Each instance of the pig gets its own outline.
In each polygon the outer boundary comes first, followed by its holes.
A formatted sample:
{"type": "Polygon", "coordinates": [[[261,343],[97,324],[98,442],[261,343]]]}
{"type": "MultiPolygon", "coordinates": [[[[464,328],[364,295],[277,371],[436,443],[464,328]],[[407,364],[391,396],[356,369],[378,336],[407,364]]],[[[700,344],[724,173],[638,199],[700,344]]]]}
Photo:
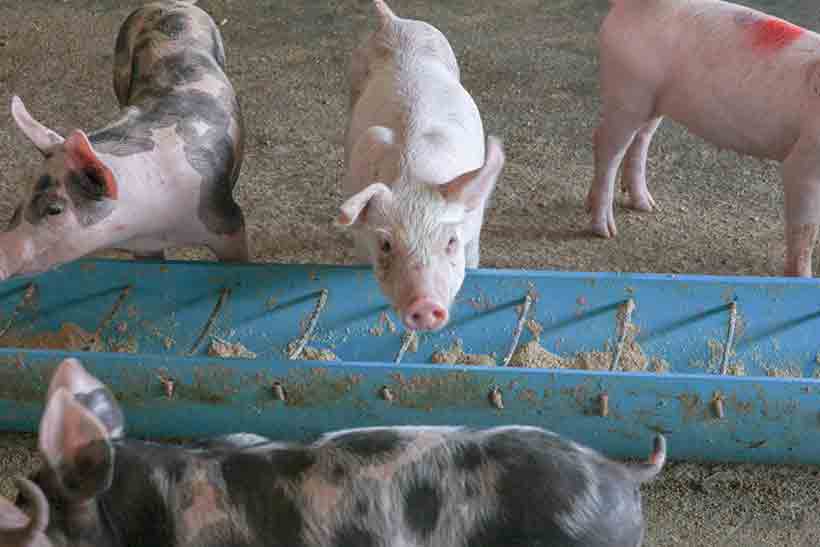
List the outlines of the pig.
{"type": "Polygon", "coordinates": [[[613,206],[616,173],[623,160],[622,184],[632,208],[647,212],[657,207],[646,185],[646,161],[651,139],[665,115],[700,137],[720,147],[743,154],[780,161],[785,198],[785,276],[811,277],[813,248],[820,218],[820,36],[790,23],[743,6],[715,0],[610,0],[611,7],[599,31],[601,118],[594,137],[595,175],[587,196],[593,234],[607,238],[616,236],[613,206]]]}
{"type": "Polygon", "coordinates": [[[436,331],[448,324],[449,310],[463,282],[466,268],[476,268],[479,263],[479,240],[485,209],[505,161],[502,142],[492,135],[485,140],[481,117],[474,101],[460,83],[460,71],[453,51],[442,33],[426,22],[397,17],[383,0],[373,0],[380,27],[352,53],[349,70],[350,90],[349,118],[345,138],[345,170],[341,183],[344,198],[336,225],[350,229],[358,259],[371,264],[381,289],[409,330],[436,331]]]}
{"type": "MultiPolygon", "coordinates": [[[[49,388],[49,396],[39,429],[39,447],[46,463],[28,479],[17,478],[20,491],[15,505],[0,503],[0,543],[5,547],[232,547],[249,546],[338,547],[398,546],[407,547],[479,547],[552,545],[594,547],[639,547],[644,533],[640,486],[660,473],[666,457],[665,438],[657,436],[648,462],[622,464],[548,431],[534,427],[510,426],[480,430],[442,426],[371,427],[326,433],[310,444],[276,442],[254,434],[228,435],[183,446],[138,441],[111,435],[109,404],[90,405],[88,394],[107,390],[76,361],[62,362],[49,388]]],[[[107,393],[96,398],[117,404],[107,393]]]]}
{"type": "Polygon", "coordinates": [[[188,1],[151,3],[132,12],[121,27],[116,42],[113,85],[122,110],[113,122],[88,134],[77,128],[65,138],[34,119],[18,96],[12,98],[11,113],[20,130],[42,154],[42,163],[33,171],[26,195],[15,211],[5,232],[0,235],[0,280],[19,275],[35,274],[103,249],[123,249],[143,258],[163,258],[165,249],[174,246],[201,245],[209,247],[221,261],[247,261],[248,253],[243,212],[231,196],[241,168],[243,153],[243,122],[239,102],[225,72],[225,56],[221,36],[211,17],[188,1]]]}

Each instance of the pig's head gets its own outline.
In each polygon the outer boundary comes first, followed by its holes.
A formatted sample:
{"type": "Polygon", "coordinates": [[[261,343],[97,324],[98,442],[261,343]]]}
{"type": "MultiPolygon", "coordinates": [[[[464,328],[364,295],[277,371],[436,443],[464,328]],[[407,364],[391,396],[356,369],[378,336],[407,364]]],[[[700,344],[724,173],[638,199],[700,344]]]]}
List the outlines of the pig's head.
{"type": "MultiPolygon", "coordinates": [[[[0,500],[0,544],[4,547],[81,547],[92,546],[105,547],[118,545],[117,537],[98,498],[111,484],[114,466],[114,452],[111,432],[113,426],[104,424],[105,415],[110,412],[105,405],[88,404],[88,388],[99,389],[96,384],[88,385],[89,378],[98,384],[77,361],[69,360],[61,364],[51,383],[47,405],[39,426],[39,449],[45,460],[45,465],[30,480],[18,479],[19,493],[15,507],[0,500]],[[95,413],[102,408],[100,416],[95,413]]],[[[114,428],[123,426],[119,423],[114,428]]]]}
{"type": "Polygon", "coordinates": [[[33,118],[18,97],[13,97],[11,107],[12,115],[17,125],[43,156],[43,161],[32,174],[26,186],[25,196],[16,209],[6,231],[0,234],[0,280],[17,275],[38,273],[60,264],[77,259],[104,246],[103,242],[110,238],[110,227],[101,221],[112,213],[117,195],[117,183],[111,170],[101,161],[85,134],[79,130],[74,131],[65,139],[33,118]]]}
{"type": "MultiPolygon", "coordinates": [[[[450,308],[464,280],[469,242],[476,245],[485,206],[504,163],[503,147],[498,139],[491,137],[487,141],[485,163],[479,169],[466,173],[443,185],[433,185],[413,180],[400,179],[390,186],[380,182],[373,182],[343,203],[338,225],[350,226],[359,231],[358,244],[363,245],[382,290],[397,311],[407,329],[434,332],[447,324],[450,308]]],[[[471,251],[477,254],[477,247],[471,251]]]]}

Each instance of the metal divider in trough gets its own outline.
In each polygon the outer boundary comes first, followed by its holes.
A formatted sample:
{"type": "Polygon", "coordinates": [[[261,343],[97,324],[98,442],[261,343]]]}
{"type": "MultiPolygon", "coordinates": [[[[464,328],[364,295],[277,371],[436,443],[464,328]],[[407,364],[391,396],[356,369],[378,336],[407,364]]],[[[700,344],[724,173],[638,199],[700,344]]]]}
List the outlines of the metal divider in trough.
{"type": "Polygon", "coordinates": [[[720,461],[820,463],[820,340],[820,282],[802,279],[563,273],[486,270],[469,271],[446,328],[436,333],[405,332],[385,301],[369,269],[332,266],[142,262],[93,260],[71,264],[37,277],[7,281],[0,288],[0,429],[36,431],[51,371],[64,357],[75,356],[112,388],[124,407],[131,436],[193,437],[246,430],[281,439],[308,439],[331,429],[393,424],[459,424],[478,427],[526,423],[548,428],[617,457],[644,457],[655,432],[667,434],[671,458],[720,461]]]}

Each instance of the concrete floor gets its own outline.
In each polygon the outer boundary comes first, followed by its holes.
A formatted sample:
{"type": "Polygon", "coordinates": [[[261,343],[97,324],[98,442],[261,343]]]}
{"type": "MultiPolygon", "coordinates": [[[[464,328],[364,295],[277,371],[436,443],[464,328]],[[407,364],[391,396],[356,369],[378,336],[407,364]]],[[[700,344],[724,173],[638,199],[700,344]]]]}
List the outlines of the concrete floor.
{"type": "MultiPolygon", "coordinates": [[[[596,30],[607,8],[608,0],[394,0],[391,5],[400,15],[433,21],[450,39],[461,64],[464,83],[481,109],[487,131],[504,138],[508,162],[488,215],[483,238],[482,266],[570,270],[779,275],[783,262],[782,194],[776,165],[712,148],[666,121],[651,149],[650,188],[663,211],[645,215],[617,209],[618,239],[606,241],[588,237],[583,202],[592,172],[591,134],[598,116],[596,30]]],[[[351,262],[347,237],[330,227],[341,198],[336,182],[340,174],[347,99],[345,73],[349,50],[373,27],[369,0],[302,2],[283,0],[201,0],[199,4],[221,25],[228,56],[228,71],[241,97],[247,123],[246,156],[238,194],[247,214],[254,258],[261,262],[351,262]]],[[[0,105],[8,105],[11,94],[20,94],[35,117],[62,133],[77,127],[90,131],[110,120],[117,108],[111,84],[112,47],[118,26],[139,2],[107,0],[0,0],[0,105]]],[[[698,465],[672,463],[658,481],[645,487],[649,545],[820,546],[820,467],[698,465]]],[[[10,115],[2,115],[0,137],[0,219],[8,218],[27,169],[35,165],[39,157],[12,124],[10,115]]],[[[38,465],[30,436],[0,435],[0,482],[7,494],[9,476],[38,465]]],[[[820,13],[812,0],[747,0],[750,4],[813,29],[820,28],[820,13]]],[[[185,250],[172,256],[200,257],[185,250]]]]}

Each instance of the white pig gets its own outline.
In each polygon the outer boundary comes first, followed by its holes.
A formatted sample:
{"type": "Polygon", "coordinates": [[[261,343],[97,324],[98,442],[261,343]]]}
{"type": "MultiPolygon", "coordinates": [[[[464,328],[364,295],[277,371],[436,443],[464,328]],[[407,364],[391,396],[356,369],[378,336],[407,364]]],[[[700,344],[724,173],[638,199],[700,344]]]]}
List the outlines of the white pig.
{"type": "Polygon", "coordinates": [[[501,142],[492,136],[485,140],[481,118],[474,101],[461,84],[458,65],[450,45],[440,31],[424,22],[397,17],[382,0],[374,0],[381,27],[352,54],[350,71],[351,89],[350,115],[345,148],[346,172],[341,186],[346,198],[337,224],[351,227],[359,258],[372,264],[381,288],[399,314],[406,327],[415,330],[438,330],[447,323],[450,307],[463,282],[466,268],[479,266],[479,240],[485,208],[505,161],[501,142]]]}
{"type": "Polygon", "coordinates": [[[781,161],[785,196],[786,238],[785,275],[811,277],[811,257],[820,219],[820,35],[744,6],[713,0],[611,0],[612,7],[600,30],[600,52],[601,120],[595,136],[595,178],[587,198],[592,232],[603,237],[616,236],[613,208],[615,179],[619,165],[625,157],[622,182],[633,208],[650,212],[656,204],[647,189],[645,177],[647,153],[651,138],[665,115],[717,146],[744,154],[781,161]]]}

